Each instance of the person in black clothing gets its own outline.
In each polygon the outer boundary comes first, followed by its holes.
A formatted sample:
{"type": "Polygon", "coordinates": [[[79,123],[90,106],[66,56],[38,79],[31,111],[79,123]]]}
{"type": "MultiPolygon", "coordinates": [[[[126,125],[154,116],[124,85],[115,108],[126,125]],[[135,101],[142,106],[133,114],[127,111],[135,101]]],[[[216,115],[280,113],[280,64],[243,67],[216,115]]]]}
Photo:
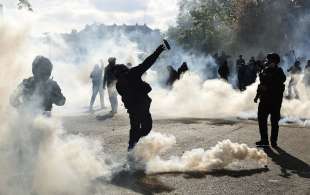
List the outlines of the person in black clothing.
{"type": "Polygon", "coordinates": [[[256,142],[256,146],[269,146],[268,135],[268,129],[267,123],[268,115],[271,115],[271,136],[270,138],[272,147],[276,147],[277,145],[279,127],[278,123],[280,119],[280,112],[282,104],[283,94],[285,87],[284,83],[286,79],[286,77],[282,69],[277,65],[280,63],[280,59],[279,54],[273,53],[267,55],[267,63],[263,71],[259,75],[260,79],[260,83],[257,90],[257,94],[254,100],[256,103],[258,99],[260,100],[258,108],[258,120],[261,139],[260,141],[256,142]]]}
{"type": "Polygon", "coordinates": [[[169,88],[173,88],[172,87],[174,83],[178,78],[178,72],[171,66],[167,66],[168,74],[168,78],[166,82],[166,86],[169,88]]]}
{"type": "Polygon", "coordinates": [[[226,61],[221,65],[220,66],[218,70],[218,74],[219,72],[220,77],[226,81],[228,81],[229,73],[230,73],[229,71],[228,62],[226,61]]]}
{"type": "Polygon", "coordinates": [[[249,59],[248,68],[248,75],[249,73],[248,78],[249,76],[248,81],[248,85],[250,85],[254,83],[255,83],[257,77],[258,67],[257,63],[256,62],[254,57],[251,57],[250,61],[249,59]]]}
{"type": "Polygon", "coordinates": [[[67,99],[63,95],[59,86],[56,81],[49,78],[51,74],[53,66],[51,62],[48,58],[41,56],[37,56],[34,60],[32,64],[32,70],[33,76],[27,79],[24,79],[23,81],[17,88],[10,97],[10,101],[11,105],[17,108],[27,111],[31,110],[31,111],[50,116],[53,104],[60,106],[64,105],[67,99]]]}
{"type": "Polygon", "coordinates": [[[114,73],[117,79],[116,88],[119,94],[121,95],[123,103],[129,114],[131,130],[130,131],[128,150],[132,150],[141,137],[148,135],[152,128],[152,118],[149,109],[152,101],[148,94],[152,89],[150,85],[142,80],[142,76],[155,62],[159,56],[165,49],[164,45],[160,45],[155,52],[145,59],[142,64],[139,65],[130,69],[124,65],[117,65],[114,70],[114,73]]]}
{"type": "Polygon", "coordinates": [[[108,91],[108,93],[111,106],[111,114],[113,115],[117,113],[118,105],[117,94],[115,86],[116,86],[116,79],[114,73],[114,68],[116,65],[116,58],[112,57],[111,56],[108,60],[108,64],[104,71],[103,86],[103,88],[104,90],[107,85],[108,91]]]}
{"type": "Polygon", "coordinates": [[[179,67],[177,71],[178,77],[178,79],[181,79],[181,76],[186,73],[189,69],[187,63],[185,62],[184,61],[180,67],[179,67]]]}
{"type": "Polygon", "coordinates": [[[236,64],[238,79],[238,85],[240,90],[243,91],[246,89],[245,79],[246,69],[246,65],[245,60],[244,60],[242,55],[240,55],[238,61],[237,59],[236,64]]]}
{"type": "Polygon", "coordinates": [[[166,86],[171,89],[173,85],[175,82],[176,81],[181,79],[182,75],[186,73],[189,69],[187,63],[185,62],[184,61],[180,67],[179,67],[177,71],[171,66],[167,66],[168,74],[168,78],[166,82],[166,86]]]}

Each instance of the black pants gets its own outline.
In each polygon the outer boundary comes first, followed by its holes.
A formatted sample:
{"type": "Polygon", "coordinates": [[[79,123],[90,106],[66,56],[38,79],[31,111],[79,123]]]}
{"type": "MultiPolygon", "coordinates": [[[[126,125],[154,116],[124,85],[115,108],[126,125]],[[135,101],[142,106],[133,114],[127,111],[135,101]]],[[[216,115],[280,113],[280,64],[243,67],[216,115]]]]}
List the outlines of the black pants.
{"type": "Polygon", "coordinates": [[[258,119],[261,141],[266,142],[268,142],[268,117],[270,114],[271,118],[271,135],[270,139],[272,143],[276,143],[278,139],[279,126],[278,123],[280,119],[280,113],[282,101],[283,100],[276,102],[261,102],[259,103],[258,112],[258,119]]]}
{"type": "Polygon", "coordinates": [[[145,105],[141,105],[130,110],[128,110],[130,120],[131,130],[130,128],[129,141],[128,150],[132,149],[134,147],[141,137],[148,135],[152,128],[152,117],[149,111],[150,105],[151,104],[147,104],[145,105]]]}

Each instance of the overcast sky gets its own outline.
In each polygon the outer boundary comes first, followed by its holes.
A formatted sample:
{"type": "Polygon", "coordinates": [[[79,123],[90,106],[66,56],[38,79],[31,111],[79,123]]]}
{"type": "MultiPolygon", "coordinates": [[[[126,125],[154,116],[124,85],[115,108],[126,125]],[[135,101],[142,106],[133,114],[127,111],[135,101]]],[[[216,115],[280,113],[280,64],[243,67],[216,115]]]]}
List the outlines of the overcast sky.
{"type": "Polygon", "coordinates": [[[145,23],[154,28],[158,28],[165,31],[169,25],[174,24],[178,9],[177,2],[179,0],[28,0],[31,2],[34,12],[22,11],[18,10],[16,5],[18,0],[0,0],[0,3],[3,4],[5,8],[4,12],[5,20],[8,22],[20,23],[27,24],[33,33],[52,32],[69,32],[73,29],[81,29],[86,24],[98,23],[113,24],[137,24],[135,23],[143,24],[145,23]]]}

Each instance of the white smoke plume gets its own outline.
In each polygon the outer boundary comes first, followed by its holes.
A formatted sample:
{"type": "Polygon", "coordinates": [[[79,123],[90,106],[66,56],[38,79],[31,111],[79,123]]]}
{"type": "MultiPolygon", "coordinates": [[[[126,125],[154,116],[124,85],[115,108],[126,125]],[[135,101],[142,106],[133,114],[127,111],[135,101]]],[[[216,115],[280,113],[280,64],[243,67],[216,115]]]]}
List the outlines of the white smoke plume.
{"type": "Polygon", "coordinates": [[[167,160],[159,156],[176,144],[175,136],[162,134],[155,132],[151,132],[148,136],[142,138],[136,146],[132,154],[136,162],[144,164],[146,172],[150,174],[153,173],[176,172],[187,172],[200,171],[205,172],[217,169],[222,169],[236,162],[239,162],[247,160],[251,160],[261,165],[267,165],[267,156],[264,151],[254,148],[250,148],[245,144],[232,143],[230,140],[225,140],[220,142],[215,146],[208,150],[200,148],[184,152],[181,156],[170,156],[167,160]]]}
{"type": "Polygon", "coordinates": [[[108,155],[103,153],[103,149],[100,142],[80,135],[69,135],[62,129],[60,121],[56,119],[39,116],[33,118],[33,116],[23,117],[17,115],[18,124],[13,123],[10,129],[10,132],[6,138],[6,144],[1,145],[2,149],[1,153],[0,164],[6,166],[5,173],[0,178],[0,194],[15,195],[27,195],[33,193],[44,195],[64,194],[75,195],[82,195],[87,194],[95,186],[91,183],[98,177],[109,179],[111,175],[112,164],[107,159],[108,155]]]}
{"type": "Polygon", "coordinates": [[[34,194],[47,195],[63,194],[74,195],[85,195],[98,186],[91,183],[98,177],[109,179],[114,164],[104,152],[101,143],[92,138],[79,135],[70,135],[62,128],[61,121],[56,118],[46,118],[35,113],[37,109],[33,107],[22,109],[17,112],[9,104],[9,97],[18,84],[30,71],[32,66],[24,66],[29,59],[28,53],[24,53],[21,51],[27,51],[26,31],[20,28],[0,24],[0,31],[2,35],[0,39],[1,47],[0,57],[1,77],[3,79],[0,85],[1,90],[0,107],[0,164],[1,168],[0,175],[0,194],[7,195],[30,195],[34,194]]]}

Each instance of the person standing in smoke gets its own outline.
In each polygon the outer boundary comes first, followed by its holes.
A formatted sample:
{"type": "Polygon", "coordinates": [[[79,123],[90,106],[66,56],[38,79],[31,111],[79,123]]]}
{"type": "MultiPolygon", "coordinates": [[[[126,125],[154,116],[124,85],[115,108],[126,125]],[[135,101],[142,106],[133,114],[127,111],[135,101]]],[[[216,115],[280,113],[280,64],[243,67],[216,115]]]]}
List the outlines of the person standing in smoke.
{"type": "Polygon", "coordinates": [[[50,78],[53,66],[49,59],[45,57],[41,56],[37,56],[34,60],[32,64],[32,70],[33,76],[27,79],[24,79],[18,87],[11,96],[10,101],[12,106],[19,108],[26,109],[31,109],[31,110],[39,113],[42,112],[48,116],[49,116],[52,109],[53,104],[58,106],[62,106],[66,103],[66,99],[63,95],[59,86],[56,81],[54,81],[50,78]]]}
{"type": "Polygon", "coordinates": [[[246,89],[245,85],[245,81],[246,67],[245,67],[246,65],[245,60],[244,60],[242,55],[240,55],[238,60],[236,62],[237,71],[238,79],[238,85],[240,90],[243,91],[246,89]]]}
{"type": "Polygon", "coordinates": [[[221,78],[228,82],[228,78],[230,73],[228,65],[228,62],[226,61],[221,65],[219,67],[218,72],[220,76],[220,78],[221,78]]]}
{"type": "Polygon", "coordinates": [[[302,72],[300,65],[300,61],[297,60],[292,67],[287,70],[287,71],[291,73],[291,78],[289,82],[288,89],[288,94],[287,98],[290,99],[294,98],[299,99],[299,93],[297,89],[297,85],[299,81],[301,72],[302,72]],[[296,96],[293,96],[293,92],[294,90],[294,95],[296,96]]]}
{"type": "Polygon", "coordinates": [[[310,86],[310,60],[308,60],[307,63],[306,67],[305,65],[304,76],[304,80],[303,78],[305,86],[308,87],[310,86]]]}
{"type": "Polygon", "coordinates": [[[174,83],[178,78],[178,73],[173,67],[169,65],[168,67],[167,65],[168,77],[166,82],[166,86],[169,88],[173,88],[172,87],[174,83]]]}
{"type": "Polygon", "coordinates": [[[126,109],[129,114],[130,124],[131,128],[130,130],[128,150],[132,150],[141,137],[148,135],[152,128],[152,118],[149,109],[152,101],[148,94],[152,89],[150,85],[142,80],[142,76],[155,62],[160,55],[165,49],[165,45],[160,45],[155,51],[155,52],[148,57],[139,65],[130,69],[125,65],[117,65],[114,72],[117,79],[116,88],[118,92],[121,96],[126,109]]]}
{"type": "Polygon", "coordinates": [[[114,69],[116,65],[116,59],[115,57],[111,57],[108,59],[108,63],[109,63],[105,69],[104,74],[103,84],[103,88],[104,90],[107,85],[108,91],[108,93],[111,106],[111,114],[113,115],[117,113],[118,105],[117,95],[116,86],[116,82],[117,82],[116,78],[114,74],[114,69]]]}
{"type": "Polygon", "coordinates": [[[181,66],[178,68],[177,73],[178,76],[178,80],[181,79],[181,76],[186,73],[189,69],[187,63],[185,62],[183,62],[181,66]]]}
{"type": "Polygon", "coordinates": [[[250,85],[254,83],[255,83],[257,77],[258,67],[258,66],[256,62],[254,57],[251,57],[251,58],[248,64],[248,71],[249,75],[248,76],[249,78],[248,85],[250,85]]]}
{"type": "Polygon", "coordinates": [[[280,57],[277,53],[267,54],[267,62],[265,67],[263,71],[259,75],[260,79],[260,83],[257,90],[257,94],[254,100],[256,103],[258,99],[260,100],[258,108],[258,121],[261,140],[255,143],[258,146],[269,146],[268,135],[268,126],[267,124],[268,116],[271,115],[271,135],[270,139],[272,147],[277,147],[277,144],[279,127],[278,123],[280,119],[280,112],[283,98],[283,94],[285,87],[284,83],[286,79],[286,77],[282,69],[278,65],[280,62],[280,57]]]}
{"type": "Polygon", "coordinates": [[[100,99],[101,109],[104,109],[105,107],[104,99],[103,84],[103,63],[100,68],[98,64],[97,63],[94,67],[93,71],[91,72],[90,77],[92,81],[92,95],[90,103],[89,111],[93,112],[93,106],[97,95],[99,92],[100,99]]]}

